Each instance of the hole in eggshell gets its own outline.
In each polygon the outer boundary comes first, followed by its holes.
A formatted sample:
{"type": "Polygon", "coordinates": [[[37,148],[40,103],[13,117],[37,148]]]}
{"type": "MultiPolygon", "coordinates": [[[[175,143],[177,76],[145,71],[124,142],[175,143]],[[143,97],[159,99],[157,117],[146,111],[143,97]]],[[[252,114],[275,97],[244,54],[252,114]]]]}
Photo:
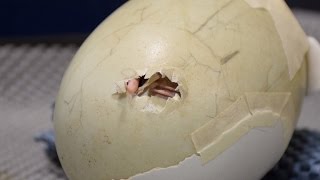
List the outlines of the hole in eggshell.
{"type": "Polygon", "coordinates": [[[173,98],[176,94],[180,96],[181,98],[181,94],[179,90],[177,90],[178,84],[178,83],[173,82],[167,77],[166,76],[162,77],[162,75],[158,72],[151,76],[152,77],[146,79],[144,75],[134,79],[129,80],[127,83],[126,89],[129,94],[134,95],[140,96],[144,96],[146,95],[150,97],[153,96],[159,97],[164,99],[173,98]]]}
{"type": "Polygon", "coordinates": [[[139,77],[138,81],[139,79],[139,88],[143,86],[148,80],[149,79],[145,79],[145,75],[144,75],[140,77],[139,77]]]}

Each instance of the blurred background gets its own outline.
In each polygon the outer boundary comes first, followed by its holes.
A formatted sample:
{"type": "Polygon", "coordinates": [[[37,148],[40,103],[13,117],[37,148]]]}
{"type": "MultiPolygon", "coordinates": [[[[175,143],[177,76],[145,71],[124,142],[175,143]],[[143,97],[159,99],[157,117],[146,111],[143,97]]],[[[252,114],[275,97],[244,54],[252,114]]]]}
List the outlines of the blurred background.
{"type": "Polygon", "coordinates": [[[61,41],[65,42],[72,41],[81,41],[106,17],[118,7],[126,1],[124,0],[113,0],[109,1],[105,0],[40,0],[0,0],[0,20],[1,24],[0,33],[0,38],[2,41],[19,40],[17,41],[27,40],[36,42],[39,38],[43,41],[61,41]]]}
{"type": "MultiPolygon", "coordinates": [[[[50,152],[45,143],[37,143],[35,139],[40,140],[54,138],[48,134],[42,134],[52,131],[51,117],[52,113],[52,105],[56,96],[62,76],[71,59],[83,41],[97,25],[126,0],[23,0],[0,0],[0,122],[0,180],[29,180],[65,179],[62,171],[45,156],[50,152]]],[[[314,36],[320,41],[320,0],[286,0],[308,35],[314,36]]],[[[320,114],[319,110],[320,102],[320,95],[306,97],[306,98],[298,128],[320,129],[320,114]]]]}
{"type": "MultiPolygon", "coordinates": [[[[66,0],[68,1],[60,0],[0,0],[0,20],[1,24],[0,33],[0,39],[2,42],[15,41],[27,41],[25,40],[36,42],[42,41],[59,42],[66,42],[75,41],[80,42],[106,17],[127,0],[66,0]]],[[[320,10],[320,1],[314,0],[287,0],[287,3],[294,8],[302,8],[316,11],[320,10]]]]}

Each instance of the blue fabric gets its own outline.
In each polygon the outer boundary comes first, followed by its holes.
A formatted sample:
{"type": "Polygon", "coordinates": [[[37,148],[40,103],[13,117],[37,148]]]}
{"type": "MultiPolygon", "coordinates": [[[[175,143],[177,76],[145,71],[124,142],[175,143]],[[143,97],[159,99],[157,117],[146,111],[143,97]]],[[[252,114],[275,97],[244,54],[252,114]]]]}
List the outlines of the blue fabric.
{"type": "Polygon", "coordinates": [[[293,7],[298,8],[310,9],[320,11],[320,1],[318,0],[286,0],[286,2],[287,2],[289,6],[293,7]]]}
{"type": "Polygon", "coordinates": [[[45,152],[50,161],[54,164],[59,167],[61,167],[61,166],[57,153],[55,143],[55,136],[53,131],[49,131],[44,133],[43,133],[35,137],[35,141],[40,142],[42,142],[46,144],[45,152]]]}
{"type": "Polygon", "coordinates": [[[0,3],[0,37],[9,37],[43,35],[57,35],[73,33],[89,33],[106,17],[118,7],[123,4],[126,0],[67,0],[68,1],[60,0],[1,0],[0,3]]]}

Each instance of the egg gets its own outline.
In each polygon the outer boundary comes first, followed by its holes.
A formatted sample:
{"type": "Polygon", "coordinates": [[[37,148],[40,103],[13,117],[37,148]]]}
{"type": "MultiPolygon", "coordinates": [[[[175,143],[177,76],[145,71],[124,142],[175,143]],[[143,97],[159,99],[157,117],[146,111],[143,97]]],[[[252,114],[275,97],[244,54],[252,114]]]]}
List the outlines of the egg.
{"type": "Polygon", "coordinates": [[[64,75],[56,102],[54,118],[58,154],[67,176],[73,180],[117,180],[121,179],[142,180],[195,180],[220,180],[259,179],[272,168],[284,152],[289,142],[296,124],[307,85],[307,63],[308,41],[303,31],[283,0],[130,0],[105,20],[87,39],[76,54],[64,75]]]}

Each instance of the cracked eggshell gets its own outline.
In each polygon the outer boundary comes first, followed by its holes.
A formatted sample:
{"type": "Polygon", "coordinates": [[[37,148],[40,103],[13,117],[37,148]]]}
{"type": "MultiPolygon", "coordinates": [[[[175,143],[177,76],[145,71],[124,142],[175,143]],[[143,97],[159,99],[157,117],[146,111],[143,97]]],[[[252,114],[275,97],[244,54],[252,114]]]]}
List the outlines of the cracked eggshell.
{"type": "Polygon", "coordinates": [[[156,0],[131,0],[110,16],[95,30],[81,47],[75,56],[64,76],[56,103],[54,118],[58,153],[63,167],[68,177],[73,180],[107,179],[132,179],[136,180],[151,179],[259,179],[279,160],[291,137],[300,109],[306,86],[306,55],[308,48],[306,37],[284,2],[276,0],[156,0]],[[156,72],[176,83],[182,96],[166,99],[156,97],[127,95],[125,85],[128,80],[144,75],[152,79],[156,72]]]}

